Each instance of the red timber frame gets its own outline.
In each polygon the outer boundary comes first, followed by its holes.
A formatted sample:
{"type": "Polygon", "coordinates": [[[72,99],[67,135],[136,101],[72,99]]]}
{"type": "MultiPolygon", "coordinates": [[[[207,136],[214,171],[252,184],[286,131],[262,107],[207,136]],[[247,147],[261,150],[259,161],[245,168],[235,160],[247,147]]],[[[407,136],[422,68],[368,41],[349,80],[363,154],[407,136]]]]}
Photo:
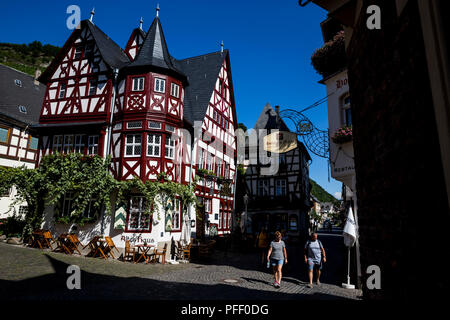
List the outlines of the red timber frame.
{"type": "Polygon", "coordinates": [[[120,161],[120,178],[123,180],[129,179],[133,175],[137,175],[135,171],[139,166],[139,176],[143,181],[151,179],[150,175],[156,175],[160,172],[166,172],[170,180],[185,183],[182,179],[185,169],[183,165],[175,161],[180,154],[180,149],[184,146],[179,143],[179,139],[175,141],[174,160],[165,158],[166,141],[167,137],[172,135],[172,131],[168,130],[167,126],[172,126],[176,132],[177,128],[183,128],[182,113],[183,104],[182,101],[182,95],[183,87],[181,81],[165,75],[149,72],[147,73],[137,73],[126,77],[125,91],[122,110],[123,114],[120,161]],[[125,155],[127,134],[141,134],[141,155],[134,157],[125,155]],[[147,156],[147,138],[149,133],[154,134],[161,135],[160,148],[160,156],[156,157],[152,156],[147,156]],[[165,89],[164,93],[154,92],[156,78],[165,79],[165,89]],[[133,78],[144,78],[144,85],[143,90],[137,91],[133,91],[133,78]],[[173,97],[170,90],[172,82],[177,84],[180,88],[178,97],[173,97]],[[141,128],[127,128],[127,124],[131,122],[141,122],[141,128]],[[149,128],[149,121],[157,122],[161,124],[161,129],[149,128]],[[136,163],[130,164],[128,163],[136,161],[136,163]]]}

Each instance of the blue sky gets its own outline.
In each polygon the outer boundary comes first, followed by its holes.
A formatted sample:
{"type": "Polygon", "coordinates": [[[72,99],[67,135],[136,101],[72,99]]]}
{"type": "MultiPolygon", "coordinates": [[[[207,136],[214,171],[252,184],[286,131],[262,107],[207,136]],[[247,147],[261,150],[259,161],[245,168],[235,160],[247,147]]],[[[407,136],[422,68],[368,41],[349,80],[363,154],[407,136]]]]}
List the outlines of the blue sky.
{"type": "MultiPolygon", "coordinates": [[[[66,21],[69,16],[66,12],[68,5],[78,5],[81,10],[81,19],[89,19],[91,8],[95,7],[94,23],[119,45],[124,48],[132,29],[138,26],[141,15],[144,20],[144,30],[148,29],[155,16],[156,3],[160,4],[160,18],[170,53],[176,58],[180,59],[220,50],[220,43],[223,39],[225,48],[230,50],[231,65],[238,120],[248,127],[253,127],[264,105],[269,102],[272,106],[279,105],[281,110],[287,108],[300,110],[326,96],[326,87],[318,82],[321,78],[311,66],[310,59],[312,52],[323,44],[320,24],[326,17],[326,11],[313,4],[303,7],[298,6],[298,0],[259,0],[235,1],[199,0],[116,1],[73,0],[67,1],[0,1],[0,42],[27,43],[36,40],[61,47],[72,32],[66,26],[66,21]]],[[[310,176],[332,194],[341,191],[341,183],[331,178],[328,183],[328,161],[311,154],[313,161],[310,168],[310,176]]],[[[328,125],[326,103],[310,110],[305,113],[319,129],[327,129],[328,125]]]]}

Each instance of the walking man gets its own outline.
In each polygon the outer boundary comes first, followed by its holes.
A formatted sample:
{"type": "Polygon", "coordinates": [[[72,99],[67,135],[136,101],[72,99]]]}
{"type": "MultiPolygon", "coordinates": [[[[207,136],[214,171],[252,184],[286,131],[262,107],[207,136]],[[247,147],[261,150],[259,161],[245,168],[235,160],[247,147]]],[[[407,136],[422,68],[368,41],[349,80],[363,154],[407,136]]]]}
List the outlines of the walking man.
{"type": "Polygon", "coordinates": [[[325,251],[321,242],[317,238],[317,233],[313,233],[310,240],[308,240],[305,246],[305,252],[304,256],[305,262],[308,266],[309,278],[309,282],[308,287],[311,288],[313,287],[313,274],[314,268],[316,271],[316,284],[320,286],[320,278],[322,266],[322,263],[326,262],[326,256],[325,251]]]}

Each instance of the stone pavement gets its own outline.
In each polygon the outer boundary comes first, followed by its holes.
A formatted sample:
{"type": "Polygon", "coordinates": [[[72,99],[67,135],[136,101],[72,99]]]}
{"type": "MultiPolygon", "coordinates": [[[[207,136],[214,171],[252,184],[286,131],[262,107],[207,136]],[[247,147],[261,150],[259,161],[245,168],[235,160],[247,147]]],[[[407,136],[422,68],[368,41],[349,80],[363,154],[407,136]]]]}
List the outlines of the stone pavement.
{"type": "Polygon", "coordinates": [[[273,277],[270,269],[258,265],[257,253],[241,253],[216,251],[212,258],[187,264],[170,265],[154,264],[147,265],[126,263],[116,260],[106,260],[75,256],[0,243],[0,299],[51,300],[88,300],[99,299],[104,300],[113,299],[188,300],[305,300],[323,300],[360,299],[361,290],[345,290],[339,286],[342,279],[341,264],[344,257],[334,258],[337,254],[342,255],[336,248],[342,239],[335,235],[319,235],[326,249],[330,248],[327,254],[330,264],[325,267],[321,285],[311,289],[306,287],[306,273],[300,247],[288,247],[288,263],[284,269],[281,289],[272,288],[273,277]],[[68,265],[78,265],[81,270],[81,290],[67,290],[66,282],[68,277],[67,270],[68,265]],[[333,254],[331,249],[338,251],[333,254]]]}

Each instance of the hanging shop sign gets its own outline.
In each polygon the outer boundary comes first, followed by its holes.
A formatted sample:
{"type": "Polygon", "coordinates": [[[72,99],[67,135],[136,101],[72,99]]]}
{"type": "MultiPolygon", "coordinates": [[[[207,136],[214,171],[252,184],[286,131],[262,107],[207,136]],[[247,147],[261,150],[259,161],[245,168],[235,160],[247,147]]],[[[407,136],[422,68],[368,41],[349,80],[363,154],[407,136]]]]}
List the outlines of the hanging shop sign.
{"type": "Polygon", "coordinates": [[[296,133],[289,132],[285,131],[278,131],[280,132],[275,132],[268,135],[264,137],[264,150],[276,153],[285,153],[297,147],[297,137],[296,133]]]}

